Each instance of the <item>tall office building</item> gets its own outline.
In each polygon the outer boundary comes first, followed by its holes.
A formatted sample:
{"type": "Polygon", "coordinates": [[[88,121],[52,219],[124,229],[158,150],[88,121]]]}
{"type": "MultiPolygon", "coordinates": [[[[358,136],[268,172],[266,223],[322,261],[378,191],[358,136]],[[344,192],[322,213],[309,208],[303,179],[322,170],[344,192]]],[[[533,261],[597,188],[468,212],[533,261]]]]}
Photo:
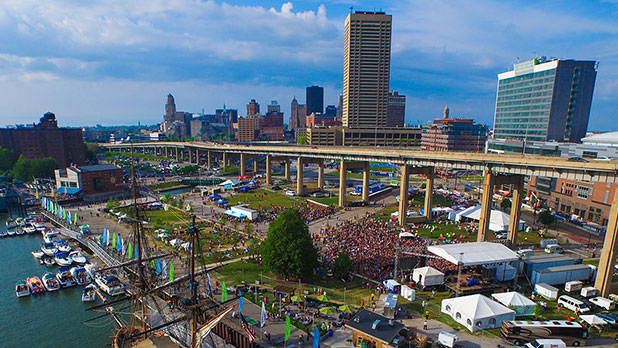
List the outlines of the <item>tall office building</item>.
{"type": "Polygon", "coordinates": [[[260,107],[259,103],[257,103],[255,99],[251,99],[250,103],[248,104],[247,105],[247,117],[252,116],[259,115],[260,113],[260,107]]]}
{"type": "Polygon", "coordinates": [[[597,62],[556,59],[548,59],[541,57],[513,65],[515,69],[498,75],[498,85],[494,124],[494,137],[498,139],[515,139],[533,141],[579,142],[586,134],[596,75],[597,62]]]}
{"type": "Polygon", "coordinates": [[[349,14],[345,21],[344,54],[344,80],[342,122],[344,127],[386,127],[387,121],[390,63],[391,33],[392,16],[381,12],[363,12],[357,11],[349,14]]]}
{"type": "Polygon", "coordinates": [[[280,106],[276,100],[271,100],[271,104],[267,106],[267,113],[278,112],[282,111],[281,110],[280,106]]]}
{"type": "Polygon", "coordinates": [[[390,91],[388,101],[387,124],[388,127],[403,127],[405,120],[405,111],[406,95],[401,95],[395,91],[390,91]]]}
{"type": "Polygon", "coordinates": [[[294,97],[291,103],[291,114],[288,129],[292,129],[301,128],[305,127],[306,123],[306,105],[302,104],[298,104],[298,102],[295,97],[294,97]]]}
{"type": "Polygon", "coordinates": [[[319,113],[319,114],[323,113],[324,105],[324,88],[317,86],[311,86],[306,88],[306,114],[309,115],[313,113],[319,113]]]}

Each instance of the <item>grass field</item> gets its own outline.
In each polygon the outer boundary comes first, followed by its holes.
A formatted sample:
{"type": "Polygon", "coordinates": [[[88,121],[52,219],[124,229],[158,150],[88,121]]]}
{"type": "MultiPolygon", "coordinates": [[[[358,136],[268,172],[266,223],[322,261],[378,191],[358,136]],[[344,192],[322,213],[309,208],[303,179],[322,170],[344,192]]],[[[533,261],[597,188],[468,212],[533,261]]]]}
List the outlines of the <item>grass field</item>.
{"type": "MultiPolygon", "coordinates": [[[[347,172],[347,178],[356,179],[363,179],[363,174],[361,173],[355,173],[347,172]]],[[[324,174],[327,176],[339,178],[339,172],[337,171],[333,171],[324,174]]],[[[370,179],[381,179],[386,178],[388,177],[376,175],[370,175],[370,179]]]]}
{"type": "Polygon", "coordinates": [[[264,189],[258,189],[254,191],[246,193],[236,193],[230,197],[226,197],[230,205],[245,204],[249,204],[249,206],[255,209],[277,205],[288,207],[296,206],[299,202],[299,201],[286,195],[281,191],[276,192],[264,189]]]}
{"type": "Polygon", "coordinates": [[[186,186],[180,182],[162,182],[160,183],[153,184],[149,186],[152,190],[159,190],[173,188],[177,187],[186,186]]]}

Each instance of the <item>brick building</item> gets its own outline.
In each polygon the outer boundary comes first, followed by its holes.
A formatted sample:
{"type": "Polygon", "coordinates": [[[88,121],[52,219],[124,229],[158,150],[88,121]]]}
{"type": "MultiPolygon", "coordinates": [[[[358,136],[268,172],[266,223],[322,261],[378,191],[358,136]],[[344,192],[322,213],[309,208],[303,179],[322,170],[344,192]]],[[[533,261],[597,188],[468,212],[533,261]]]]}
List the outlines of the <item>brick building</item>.
{"type": "Polygon", "coordinates": [[[81,128],[59,128],[54,113],[48,112],[41,118],[39,123],[25,126],[18,126],[14,128],[8,128],[0,129],[0,147],[6,148],[14,151],[17,156],[23,156],[26,158],[40,158],[51,157],[55,159],[61,167],[65,167],[73,164],[78,165],[82,165],[86,162],[82,130],[81,128]]]}
{"type": "Polygon", "coordinates": [[[97,201],[104,200],[122,193],[123,189],[123,170],[119,167],[112,164],[97,165],[76,167],[70,167],[55,170],[56,188],[58,193],[81,195],[88,201],[97,201]]]}
{"type": "Polygon", "coordinates": [[[422,150],[437,151],[483,152],[485,148],[485,144],[487,140],[487,129],[484,125],[474,124],[474,119],[467,119],[449,118],[449,110],[447,105],[444,111],[444,117],[440,119],[434,119],[432,124],[427,128],[423,130],[421,141],[421,146],[422,150]]]}

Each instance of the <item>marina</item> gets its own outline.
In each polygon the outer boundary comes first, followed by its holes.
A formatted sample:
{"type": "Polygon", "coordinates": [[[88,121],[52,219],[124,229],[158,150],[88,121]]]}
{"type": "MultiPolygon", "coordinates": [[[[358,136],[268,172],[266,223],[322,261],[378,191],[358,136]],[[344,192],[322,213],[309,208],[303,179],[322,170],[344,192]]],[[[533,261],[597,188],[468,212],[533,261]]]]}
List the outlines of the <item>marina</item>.
{"type": "MultiPolygon", "coordinates": [[[[109,341],[109,335],[113,328],[112,320],[108,316],[88,322],[102,313],[86,309],[95,302],[82,302],[83,286],[75,286],[51,292],[45,285],[46,274],[50,273],[55,276],[59,270],[56,266],[49,267],[42,264],[30,253],[34,250],[40,250],[42,239],[39,233],[0,239],[0,256],[6,261],[0,278],[0,319],[0,330],[4,331],[1,347],[45,346],[53,348],[68,347],[104,347],[109,341]],[[26,281],[27,277],[37,277],[46,291],[36,296],[31,295],[26,281]],[[20,283],[22,292],[26,296],[16,297],[16,283],[20,283]],[[67,337],[79,337],[79,340],[67,340],[67,337]]],[[[0,215],[0,231],[6,232],[6,215],[0,215]]],[[[47,282],[53,280],[48,275],[47,282]]]]}

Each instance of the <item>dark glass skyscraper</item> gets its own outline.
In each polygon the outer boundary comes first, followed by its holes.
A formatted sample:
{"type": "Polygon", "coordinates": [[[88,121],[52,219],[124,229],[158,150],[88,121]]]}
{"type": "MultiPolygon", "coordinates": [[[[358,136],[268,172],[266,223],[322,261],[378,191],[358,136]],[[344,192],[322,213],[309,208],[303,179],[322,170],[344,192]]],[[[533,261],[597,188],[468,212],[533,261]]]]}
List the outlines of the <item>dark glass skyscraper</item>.
{"type": "Polygon", "coordinates": [[[544,57],[534,59],[514,65],[514,70],[498,74],[498,86],[494,126],[494,136],[498,139],[515,139],[533,141],[546,141],[553,140],[561,142],[578,142],[586,134],[595,82],[597,61],[587,61],[565,60],[560,59],[548,60],[544,57]]]}
{"type": "Polygon", "coordinates": [[[323,113],[324,105],[324,91],[323,87],[315,86],[311,86],[306,88],[306,114],[309,115],[312,113],[323,113]]]}

